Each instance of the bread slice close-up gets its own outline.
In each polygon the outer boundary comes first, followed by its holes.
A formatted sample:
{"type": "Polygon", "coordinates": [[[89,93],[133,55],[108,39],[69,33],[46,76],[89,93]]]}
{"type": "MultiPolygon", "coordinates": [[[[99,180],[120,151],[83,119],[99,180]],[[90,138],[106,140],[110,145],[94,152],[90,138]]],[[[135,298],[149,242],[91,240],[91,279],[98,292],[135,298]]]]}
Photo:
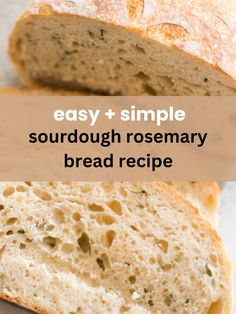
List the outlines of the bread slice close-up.
{"type": "Polygon", "coordinates": [[[30,85],[38,83],[77,90],[83,88],[104,94],[123,95],[236,95],[236,42],[235,38],[236,28],[236,2],[232,0],[223,1],[219,0],[177,0],[173,1],[159,0],[116,0],[100,1],[96,0],[78,1],[41,0],[32,5],[21,17],[17,23],[10,37],[9,50],[10,55],[25,85],[30,85]]]}
{"type": "Polygon", "coordinates": [[[28,182],[0,183],[0,296],[4,299],[11,301],[40,313],[57,314],[99,314],[144,313],[173,314],[230,314],[231,306],[231,268],[221,240],[208,222],[201,217],[195,208],[171,187],[163,183],[112,183],[28,182]]]}

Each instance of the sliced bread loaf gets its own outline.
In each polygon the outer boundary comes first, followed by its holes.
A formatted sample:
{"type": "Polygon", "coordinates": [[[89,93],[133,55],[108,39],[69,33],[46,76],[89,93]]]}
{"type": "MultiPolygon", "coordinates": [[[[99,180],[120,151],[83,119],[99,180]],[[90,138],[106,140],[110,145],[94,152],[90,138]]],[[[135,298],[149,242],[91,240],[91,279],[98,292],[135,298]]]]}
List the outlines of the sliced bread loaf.
{"type": "Polygon", "coordinates": [[[24,13],[16,25],[10,38],[9,52],[25,84],[30,84],[38,82],[48,85],[74,89],[87,88],[104,94],[139,95],[236,95],[236,2],[232,0],[220,1],[222,0],[119,0],[113,0],[103,1],[99,0],[77,1],[42,0],[37,2],[24,13]]]}
{"type": "Polygon", "coordinates": [[[19,183],[0,183],[0,293],[1,297],[34,310],[39,313],[58,314],[122,314],[152,314],[229,314],[231,307],[231,270],[223,245],[217,234],[190,204],[170,187],[162,183],[103,183],[35,182],[19,183]]]}

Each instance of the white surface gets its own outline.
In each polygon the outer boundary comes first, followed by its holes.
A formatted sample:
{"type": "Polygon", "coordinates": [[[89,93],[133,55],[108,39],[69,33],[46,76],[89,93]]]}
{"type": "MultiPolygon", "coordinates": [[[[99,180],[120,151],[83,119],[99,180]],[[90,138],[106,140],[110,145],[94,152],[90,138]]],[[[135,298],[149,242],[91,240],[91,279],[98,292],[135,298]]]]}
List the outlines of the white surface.
{"type": "MultiPolygon", "coordinates": [[[[18,80],[14,72],[7,56],[7,41],[8,35],[21,11],[31,3],[31,0],[0,0],[0,36],[1,40],[0,51],[0,88],[9,85],[17,84],[18,80]]],[[[221,203],[219,212],[220,220],[220,224],[219,231],[224,241],[233,264],[233,268],[236,269],[236,183],[227,183],[224,187],[221,196],[221,203]]],[[[13,306],[0,302],[0,314],[24,314],[29,312],[13,306]]],[[[236,287],[236,273],[234,273],[234,283],[236,287]]],[[[232,312],[236,314],[236,309],[232,312]]]]}

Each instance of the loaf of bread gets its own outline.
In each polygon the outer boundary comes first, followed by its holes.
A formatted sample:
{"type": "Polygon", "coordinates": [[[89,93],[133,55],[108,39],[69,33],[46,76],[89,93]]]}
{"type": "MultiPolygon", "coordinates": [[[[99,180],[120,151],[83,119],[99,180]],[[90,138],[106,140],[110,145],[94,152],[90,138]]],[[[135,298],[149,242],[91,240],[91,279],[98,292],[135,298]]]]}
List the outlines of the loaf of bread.
{"type": "Polygon", "coordinates": [[[0,296],[4,299],[14,302],[40,313],[57,314],[112,314],[173,314],[229,314],[231,307],[231,269],[222,242],[216,233],[192,205],[165,183],[112,183],[28,182],[0,183],[0,296]]]}
{"type": "Polygon", "coordinates": [[[38,82],[48,85],[73,89],[86,88],[103,94],[124,95],[236,95],[236,2],[232,0],[174,0],[109,0],[105,1],[97,0],[78,1],[52,0],[42,0],[37,2],[24,13],[16,25],[10,38],[10,55],[26,85],[38,82]]]}

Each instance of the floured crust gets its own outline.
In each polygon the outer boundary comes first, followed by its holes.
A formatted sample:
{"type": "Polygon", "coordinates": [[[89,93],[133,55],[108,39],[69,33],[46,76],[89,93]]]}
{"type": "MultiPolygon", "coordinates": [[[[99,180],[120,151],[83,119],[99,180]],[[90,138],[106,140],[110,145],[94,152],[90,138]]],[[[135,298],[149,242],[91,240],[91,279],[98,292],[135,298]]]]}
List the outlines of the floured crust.
{"type": "MultiPolygon", "coordinates": [[[[137,32],[142,36],[159,42],[169,47],[172,47],[187,53],[207,63],[228,76],[230,85],[235,87],[236,71],[236,2],[232,0],[225,0],[223,4],[221,0],[183,0],[174,0],[170,1],[164,0],[123,0],[119,1],[113,0],[106,1],[90,0],[65,1],[55,0],[42,0],[36,2],[31,8],[24,13],[18,23],[36,16],[71,15],[94,19],[120,27],[126,28],[130,31],[137,32]]],[[[15,60],[14,51],[15,47],[10,45],[10,54],[15,60]]]]}

